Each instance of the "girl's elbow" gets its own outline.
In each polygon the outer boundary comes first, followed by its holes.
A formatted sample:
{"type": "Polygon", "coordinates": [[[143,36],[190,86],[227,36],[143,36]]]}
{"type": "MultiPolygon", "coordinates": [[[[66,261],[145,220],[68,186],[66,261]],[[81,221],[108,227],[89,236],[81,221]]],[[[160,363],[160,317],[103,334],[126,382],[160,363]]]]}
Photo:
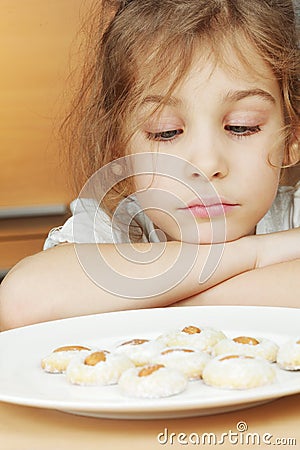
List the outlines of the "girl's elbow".
{"type": "Polygon", "coordinates": [[[28,279],[27,262],[28,257],[20,262],[9,272],[0,285],[0,331],[4,331],[10,329],[20,327],[31,323],[30,310],[30,298],[33,294],[30,290],[30,280],[28,279]]]}

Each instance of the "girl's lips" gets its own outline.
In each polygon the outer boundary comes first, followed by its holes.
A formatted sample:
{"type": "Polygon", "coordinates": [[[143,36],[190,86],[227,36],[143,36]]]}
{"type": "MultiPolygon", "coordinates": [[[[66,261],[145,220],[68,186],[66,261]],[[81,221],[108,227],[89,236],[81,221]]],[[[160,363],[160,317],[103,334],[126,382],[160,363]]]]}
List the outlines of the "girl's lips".
{"type": "Polygon", "coordinates": [[[202,201],[198,200],[190,203],[187,208],[183,208],[180,210],[189,212],[193,214],[193,216],[200,218],[211,218],[215,217],[222,216],[228,213],[240,205],[236,203],[231,203],[224,199],[218,199],[206,199],[202,201]]]}
{"type": "Polygon", "coordinates": [[[226,214],[231,211],[239,205],[231,204],[215,204],[211,205],[203,206],[205,205],[199,205],[191,207],[184,209],[192,213],[195,217],[204,218],[211,218],[225,215],[226,214]]]}

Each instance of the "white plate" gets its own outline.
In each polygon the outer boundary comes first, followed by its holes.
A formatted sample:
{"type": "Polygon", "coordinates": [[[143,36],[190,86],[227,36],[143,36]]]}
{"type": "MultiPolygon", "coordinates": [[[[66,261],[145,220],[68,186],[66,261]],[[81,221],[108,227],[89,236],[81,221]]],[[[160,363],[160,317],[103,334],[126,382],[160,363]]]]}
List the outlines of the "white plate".
{"type": "Polygon", "coordinates": [[[241,335],[270,338],[280,344],[289,338],[299,336],[300,309],[235,306],[220,306],[210,307],[200,306],[126,311],[67,319],[39,324],[0,333],[0,401],[45,408],[57,409],[77,414],[106,418],[137,419],[174,418],[213,414],[240,409],[266,402],[276,398],[300,392],[300,372],[289,372],[277,368],[277,381],[269,386],[240,391],[234,390],[217,389],[207,386],[201,381],[190,382],[187,390],[183,393],[172,397],[160,399],[133,399],[122,396],[117,386],[97,387],[70,386],[63,375],[46,374],[40,367],[41,358],[59,346],[71,344],[78,345],[109,347],[125,339],[140,338],[153,338],[170,329],[181,328],[188,325],[211,326],[222,330],[230,337],[241,335]]]}

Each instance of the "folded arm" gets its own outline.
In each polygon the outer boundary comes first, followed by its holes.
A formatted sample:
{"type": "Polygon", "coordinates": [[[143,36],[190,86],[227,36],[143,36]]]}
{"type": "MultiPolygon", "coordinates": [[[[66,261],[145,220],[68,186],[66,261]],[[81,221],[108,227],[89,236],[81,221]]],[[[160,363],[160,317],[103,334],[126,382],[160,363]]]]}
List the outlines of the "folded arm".
{"type": "MultiPolygon", "coordinates": [[[[168,306],[201,293],[208,296],[210,288],[221,289],[219,284],[238,276],[264,267],[300,258],[300,229],[266,235],[244,237],[235,241],[222,244],[214,244],[215,258],[208,277],[205,282],[198,283],[200,275],[207,266],[207,262],[211,249],[210,245],[199,245],[171,242],[156,244],[137,244],[133,247],[128,244],[80,244],[75,246],[71,244],[61,245],[27,258],[16,265],[4,280],[0,287],[0,330],[8,329],[33,323],[82,315],[120,310],[168,306]],[[115,277],[114,272],[121,276],[115,277]]],[[[244,295],[240,294],[240,304],[245,304],[244,295]]],[[[241,289],[239,284],[235,289],[241,289]]]]}
{"type": "Polygon", "coordinates": [[[300,259],[294,260],[257,269],[240,274],[209,289],[184,300],[180,301],[172,306],[218,305],[247,305],[268,306],[289,307],[300,308],[300,259]]]}

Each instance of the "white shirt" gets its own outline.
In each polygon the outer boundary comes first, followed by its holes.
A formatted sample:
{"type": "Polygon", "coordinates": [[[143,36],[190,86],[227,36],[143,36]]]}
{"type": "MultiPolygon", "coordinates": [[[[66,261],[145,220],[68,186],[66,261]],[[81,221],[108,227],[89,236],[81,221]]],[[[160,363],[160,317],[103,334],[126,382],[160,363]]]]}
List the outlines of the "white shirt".
{"type": "MultiPolygon", "coordinates": [[[[72,216],[66,221],[64,225],[51,230],[44,244],[44,250],[52,247],[64,242],[89,243],[122,243],[129,242],[128,233],[128,224],[132,223],[137,225],[137,229],[142,231],[140,242],[159,242],[160,240],[155,230],[154,225],[138,204],[133,195],[123,201],[112,220],[98,205],[95,200],[84,198],[74,200],[70,205],[72,216]]],[[[300,180],[294,187],[290,186],[283,186],[278,189],[277,195],[270,209],[256,226],[256,234],[263,234],[300,227],[300,180]]]]}

